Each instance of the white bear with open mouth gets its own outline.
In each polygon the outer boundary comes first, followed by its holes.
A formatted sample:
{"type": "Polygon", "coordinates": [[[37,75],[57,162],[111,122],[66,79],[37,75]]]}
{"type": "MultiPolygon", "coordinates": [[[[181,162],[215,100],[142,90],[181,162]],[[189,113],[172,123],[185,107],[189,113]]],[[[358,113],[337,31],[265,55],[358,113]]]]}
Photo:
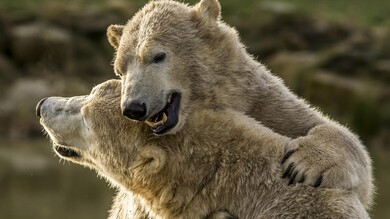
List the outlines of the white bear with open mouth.
{"type": "Polygon", "coordinates": [[[235,29],[223,22],[220,15],[221,8],[218,0],[202,0],[194,6],[171,0],[161,0],[149,2],[124,25],[111,25],[107,30],[108,40],[116,51],[113,70],[122,78],[122,90],[121,105],[123,115],[133,120],[145,121],[156,135],[173,134],[185,126],[188,117],[195,108],[228,108],[245,113],[278,133],[294,139],[285,150],[282,161],[284,172],[283,177],[287,179],[285,183],[310,185],[314,187],[336,188],[354,191],[367,209],[372,205],[374,189],[370,158],[365,147],[356,135],[347,128],[328,118],[291,92],[278,77],[274,76],[266,67],[254,59],[246,50],[235,29]]]}

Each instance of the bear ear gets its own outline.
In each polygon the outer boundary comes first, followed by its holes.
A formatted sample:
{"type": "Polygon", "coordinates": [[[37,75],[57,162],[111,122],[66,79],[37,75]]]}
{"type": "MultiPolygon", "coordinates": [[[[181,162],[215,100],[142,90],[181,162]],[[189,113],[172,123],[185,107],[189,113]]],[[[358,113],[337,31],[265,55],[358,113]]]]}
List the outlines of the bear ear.
{"type": "Polygon", "coordinates": [[[216,19],[219,19],[221,12],[221,8],[220,4],[218,0],[201,0],[199,3],[194,6],[194,8],[196,12],[201,18],[206,19],[206,22],[214,22],[218,20],[216,19]]]}
{"type": "Polygon", "coordinates": [[[123,30],[124,26],[122,25],[110,25],[107,30],[107,37],[110,44],[116,49],[118,49],[121,37],[123,33],[123,30]]]}

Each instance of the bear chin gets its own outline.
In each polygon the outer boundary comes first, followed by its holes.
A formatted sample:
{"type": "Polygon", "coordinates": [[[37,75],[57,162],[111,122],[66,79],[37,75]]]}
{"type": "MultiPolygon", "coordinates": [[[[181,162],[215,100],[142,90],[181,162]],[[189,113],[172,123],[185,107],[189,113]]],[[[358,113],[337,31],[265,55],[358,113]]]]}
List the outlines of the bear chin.
{"type": "Polygon", "coordinates": [[[67,158],[78,158],[82,156],[78,153],[78,152],[71,148],[64,146],[56,144],[55,143],[53,147],[55,151],[59,156],[67,158]]]}

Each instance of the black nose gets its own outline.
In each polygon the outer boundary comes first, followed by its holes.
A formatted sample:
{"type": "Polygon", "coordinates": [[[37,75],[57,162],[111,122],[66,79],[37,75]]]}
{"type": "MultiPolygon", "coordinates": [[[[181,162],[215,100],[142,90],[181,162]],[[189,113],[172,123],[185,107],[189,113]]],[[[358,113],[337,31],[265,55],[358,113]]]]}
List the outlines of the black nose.
{"type": "Polygon", "coordinates": [[[43,99],[39,101],[36,107],[36,116],[39,118],[41,118],[41,107],[44,102],[47,98],[43,98],[43,99]]]}
{"type": "Polygon", "coordinates": [[[125,105],[123,109],[123,115],[130,119],[135,120],[140,120],[145,116],[147,112],[145,104],[137,101],[133,101],[128,104],[125,105]]]}

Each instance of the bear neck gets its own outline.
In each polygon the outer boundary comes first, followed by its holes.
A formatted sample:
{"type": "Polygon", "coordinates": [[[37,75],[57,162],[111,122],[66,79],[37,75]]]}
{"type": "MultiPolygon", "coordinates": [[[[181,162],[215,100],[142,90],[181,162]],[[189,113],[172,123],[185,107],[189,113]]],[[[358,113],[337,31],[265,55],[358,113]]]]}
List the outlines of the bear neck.
{"type": "Polygon", "coordinates": [[[194,94],[192,99],[196,105],[230,108],[239,111],[244,112],[280,134],[295,138],[301,136],[305,136],[312,127],[327,122],[323,115],[315,110],[289,90],[289,89],[280,78],[274,75],[262,64],[247,52],[233,28],[222,22],[219,22],[218,27],[219,35],[214,36],[213,44],[208,45],[209,48],[216,48],[206,57],[211,60],[203,60],[203,63],[209,63],[201,74],[208,75],[201,83],[194,84],[194,94]]]}
{"type": "Polygon", "coordinates": [[[193,91],[191,100],[196,102],[196,104],[202,104],[206,108],[212,106],[232,108],[242,112],[246,112],[250,110],[253,104],[250,100],[256,100],[256,96],[262,90],[258,89],[265,83],[262,79],[262,75],[267,73],[264,67],[259,63],[247,52],[245,47],[241,42],[235,30],[223,22],[219,21],[216,28],[218,30],[212,30],[213,33],[209,33],[209,37],[213,40],[203,40],[209,43],[205,45],[207,53],[202,50],[199,67],[199,79],[203,81],[195,83],[192,87],[193,91]],[[248,95],[248,98],[242,98],[242,94],[248,95]]]}

